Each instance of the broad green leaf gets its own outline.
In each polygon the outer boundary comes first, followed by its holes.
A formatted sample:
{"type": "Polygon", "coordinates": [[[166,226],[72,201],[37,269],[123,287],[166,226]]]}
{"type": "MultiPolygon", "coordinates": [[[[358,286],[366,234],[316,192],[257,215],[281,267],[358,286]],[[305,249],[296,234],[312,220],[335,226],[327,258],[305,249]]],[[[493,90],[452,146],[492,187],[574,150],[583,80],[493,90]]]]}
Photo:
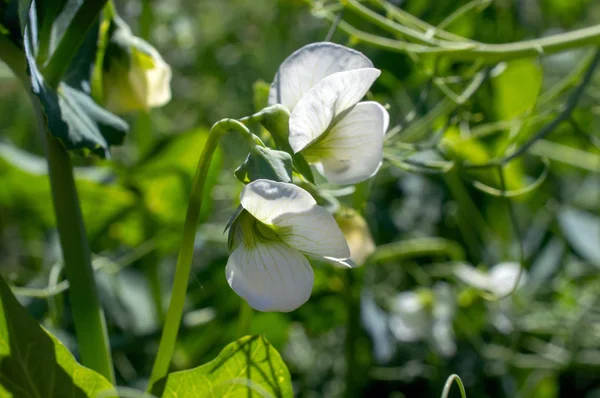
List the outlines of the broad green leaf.
{"type": "Polygon", "coordinates": [[[182,398],[204,397],[208,398],[259,397],[292,397],[293,393],[289,371],[277,351],[261,336],[246,336],[226,346],[215,360],[191,370],[172,373],[160,380],[153,389],[153,394],[163,398],[177,397],[182,398]]]}
{"type": "Polygon", "coordinates": [[[0,398],[72,397],[76,398],[95,397],[101,393],[108,394],[115,389],[103,376],[78,364],[68,350],[55,338],[39,326],[26,310],[19,304],[2,278],[0,278],[0,398]]]}
{"type": "Polygon", "coordinates": [[[495,96],[494,101],[497,118],[500,120],[509,120],[523,115],[533,110],[536,104],[542,85],[543,74],[542,69],[535,60],[529,59],[521,59],[508,62],[504,70],[497,76],[492,81],[495,96]]]}

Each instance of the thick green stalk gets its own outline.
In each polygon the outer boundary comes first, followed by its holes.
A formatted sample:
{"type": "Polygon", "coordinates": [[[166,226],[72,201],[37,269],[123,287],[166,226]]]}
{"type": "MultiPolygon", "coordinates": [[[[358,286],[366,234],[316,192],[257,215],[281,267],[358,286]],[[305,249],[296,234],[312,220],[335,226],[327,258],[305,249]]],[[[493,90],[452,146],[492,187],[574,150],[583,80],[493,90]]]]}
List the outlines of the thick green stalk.
{"type": "MultiPolygon", "coordinates": [[[[38,99],[32,95],[31,98],[37,120],[39,132],[46,145],[50,180],[53,198],[53,202],[66,273],[72,287],[69,292],[72,311],[82,363],[114,381],[114,377],[104,317],[99,302],[91,264],[91,258],[73,175],[71,160],[65,148],[48,133],[44,114],[38,99]]],[[[0,36],[0,56],[13,71],[27,90],[30,86],[29,77],[26,73],[25,55],[6,38],[0,36]]],[[[55,75],[53,79],[57,87],[61,76],[55,75]]]]}
{"type": "MultiPolygon", "coordinates": [[[[73,174],[73,167],[68,152],[60,142],[49,134],[41,107],[37,98],[31,97],[36,111],[40,132],[45,139],[53,203],[65,266],[65,271],[70,284],[69,295],[82,364],[96,370],[114,383],[114,374],[104,314],[100,305],[92,267],[90,251],[73,174]]],[[[44,78],[50,87],[57,88],[63,76],[84,40],[87,33],[96,21],[107,0],[87,0],[80,6],[44,70],[44,78]]]]}
{"type": "Polygon", "coordinates": [[[155,383],[167,374],[174,349],[183,313],[189,276],[194,252],[194,245],[199,215],[201,209],[207,175],[213,155],[217,147],[221,134],[231,129],[239,131],[247,137],[251,138],[251,133],[244,125],[234,119],[224,119],[214,124],[210,131],[198,164],[188,205],[181,244],[177,262],[171,297],[157,354],[149,381],[148,390],[149,392],[155,383]]]}
{"type": "Polygon", "coordinates": [[[90,251],[86,235],[73,175],[71,160],[67,151],[62,144],[48,134],[42,110],[37,98],[32,98],[38,120],[39,129],[45,138],[54,209],[61,245],[67,278],[70,283],[69,296],[71,308],[77,339],[82,364],[100,373],[113,382],[114,376],[104,316],[100,305],[92,268],[90,251]]]}

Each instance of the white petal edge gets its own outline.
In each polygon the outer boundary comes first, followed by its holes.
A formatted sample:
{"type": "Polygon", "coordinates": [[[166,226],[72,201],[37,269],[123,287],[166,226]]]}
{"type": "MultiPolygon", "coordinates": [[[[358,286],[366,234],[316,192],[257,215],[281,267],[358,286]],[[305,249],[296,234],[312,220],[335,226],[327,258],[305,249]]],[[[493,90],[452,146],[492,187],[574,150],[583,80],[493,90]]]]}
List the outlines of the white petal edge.
{"type": "Polygon", "coordinates": [[[318,257],[327,257],[342,260],[350,258],[350,252],[346,241],[338,225],[331,214],[324,208],[318,205],[312,196],[305,190],[293,184],[261,179],[247,184],[240,196],[241,205],[253,216],[263,223],[274,226],[279,238],[286,244],[306,254],[318,257]]]}
{"type": "Polygon", "coordinates": [[[381,166],[383,157],[383,140],[389,124],[389,115],[386,109],[376,102],[360,102],[339,121],[333,126],[327,136],[322,140],[305,149],[306,154],[310,154],[311,150],[324,155],[317,168],[329,181],[338,184],[355,184],[363,181],[375,175],[381,166]]]}
{"type": "Polygon", "coordinates": [[[299,213],[289,213],[283,214],[273,221],[278,229],[278,237],[286,244],[310,256],[319,257],[329,262],[342,263],[346,266],[349,266],[347,262],[350,256],[350,250],[346,240],[341,230],[332,215],[324,208],[320,206],[315,206],[307,212],[299,213]]]}
{"type": "Polygon", "coordinates": [[[259,311],[288,312],[295,310],[307,301],[311,294],[314,281],[313,271],[307,259],[298,251],[278,242],[261,242],[252,248],[248,248],[242,244],[229,256],[226,268],[226,277],[231,288],[253,308],[259,311]]]}
{"type": "Polygon", "coordinates": [[[320,42],[307,45],[299,49],[289,56],[281,65],[270,88],[269,97],[269,105],[280,103],[292,111],[300,99],[305,94],[316,84],[324,78],[334,73],[356,69],[373,67],[372,62],[360,52],[341,45],[327,42],[320,42]]]}
{"type": "Polygon", "coordinates": [[[299,214],[310,211],[317,204],[313,197],[305,190],[291,183],[276,182],[271,180],[263,179],[258,179],[246,185],[240,195],[240,203],[250,214],[260,221],[266,224],[274,225],[274,220],[283,214],[294,213],[299,214]]]}
{"type": "Polygon", "coordinates": [[[295,153],[299,152],[322,135],[331,125],[335,118],[358,103],[368,91],[381,72],[374,68],[365,68],[335,73],[323,79],[308,91],[300,100],[290,115],[289,126],[290,130],[289,143],[295,153]]]}

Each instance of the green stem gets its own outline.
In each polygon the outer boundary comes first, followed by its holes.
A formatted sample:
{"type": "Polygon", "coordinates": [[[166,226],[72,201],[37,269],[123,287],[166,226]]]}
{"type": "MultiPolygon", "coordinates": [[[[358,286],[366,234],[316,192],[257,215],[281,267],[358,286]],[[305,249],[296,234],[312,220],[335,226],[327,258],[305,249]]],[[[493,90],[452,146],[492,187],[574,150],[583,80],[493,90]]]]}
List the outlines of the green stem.
{"type": "Polygon", "coordinates": [[[55,89],[58,85],[62,77],[67,70],[72,60],[83,43],[88,32],[96,21],[102,9],[108,0],[86,0],[80,7],[67,28],[55,51],[43,72],[44,77],[49,85],[55,89]]]}
{"type": "Polygon", "coordinates": [[[370,264],[382,263],[392,261],[397,261],[410,258],[426,256],[439,256],[444,255],[453,261],[461,261],[465,259],[465,254],[461,245],[453,241],[442,238],[432,237],[420,238],[389,243],[384,245],[378,246],[376,250],[367,261],[370,264]]]}
{"type": "MultiPolygon", "coordinates": [[[[354,11],[364,18],[373,22],[387,30],[393,30],[397,34],[404,35],[411,34],[413,39],[425,44],[410,43],[380,36],[362,31],[345,21],[340,21],[338,27],[353,38],[355,42],[362,42],[389,51],[421,54],[442,55],[451,59],[466,60],[482,59],[485,63],[492,63],[519,58],[532,57],[551,54],[575,48],[600,44],[600,24],[564,33],[536,39],[504,44],[487,44],[466,40],[440,43],[426,42],[420,34],[415,36],[416,31],[407,33],[406,29],[399,30],[397,24],[386,22],[359,7],[354,7],[354,11]]],[[[337,17],[330,12],[323,10],[322,15],[332,21],[337,17]]],[[[355,2],[348,2],[349,6],[355,2]]]]}
{"type": "Polygon", "coordinates": [[[238,324],[237,337],[242,337],[250,334],[250,328],[254,310],[249,306],[245,300],[241,300],[240,309],[238,320],[238,324]]]}
{"type": "Polygon", "coordinates": [[[199,215],[203,201],[205,185],[210,164],[214,153],[218,145],[220,135],[229,130],[235,130],[241,132],[246,137],[251,137],[250,131],[241,123],[232,119],[223,119],[215,124],[211,128],[197,167],[187,211],[173,285],[171,298],[166,316],[165,323],[161,337],[157,354],[149,381],[148,392],[152,389],[153,385],[167,374],[174,349],[183,313],[188,282],[194,251],[194,245],[199,215]]]}
{"type": "Polygon", "coordinates": [[[357,357],[357,343],[360,331],[360,290],[362,286],[362,274],[363,269],[356,269],[352,270],[345,270],[346,281],[344,293],[347,311],[347,316],[346,333],[344,349],[346,366],[345,383],[345,396],[349,398],[360,396],[360,384],[361,374],[357,357]]]}
{"type": "Polygon", "coordinates": [[[39,130],[45,137],[50,180],[57,226],[59,234],[67,278],[70,283],[69,296],[71,308],[77,339],[82,364],[102,374],[110,381],[114,381],[114,377],[105,321],[103,312],[101,308],[91,263],[91,257],[75,184],[71,160],[67,151],[57,140],[50,136],[47,131],[41,107],[37,98],[32,98],[38,121],[39,130]]]}

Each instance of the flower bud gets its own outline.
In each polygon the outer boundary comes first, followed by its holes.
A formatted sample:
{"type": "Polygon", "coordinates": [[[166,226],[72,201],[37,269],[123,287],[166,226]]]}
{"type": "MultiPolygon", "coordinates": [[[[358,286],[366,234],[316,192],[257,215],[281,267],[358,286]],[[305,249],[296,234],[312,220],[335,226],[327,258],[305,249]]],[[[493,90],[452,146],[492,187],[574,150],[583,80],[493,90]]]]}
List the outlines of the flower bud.
{"type": "Polygon", "coordinates": [[[355,262],[358,265],[363,265],[366,260],[375,250],[375,244],[366,221],[363,217],[354,210],[345,208],[338,212],[335,216],[336,221],[341,229],[343,234],[347,241],[351,254],[351,260],[355,262]]]}
{"type": "Polygon", "coordinates": [[[163,59],[156,49],[140,38],[133,35],[130,28],[118,17],[113,21],[103,67],[103,91],[102,95],[105,108],[114,113],[125,113],[140,110],[144,110],[165,105],[171,98],[170,82],[172,73],[170,67],[163,59]]]}

